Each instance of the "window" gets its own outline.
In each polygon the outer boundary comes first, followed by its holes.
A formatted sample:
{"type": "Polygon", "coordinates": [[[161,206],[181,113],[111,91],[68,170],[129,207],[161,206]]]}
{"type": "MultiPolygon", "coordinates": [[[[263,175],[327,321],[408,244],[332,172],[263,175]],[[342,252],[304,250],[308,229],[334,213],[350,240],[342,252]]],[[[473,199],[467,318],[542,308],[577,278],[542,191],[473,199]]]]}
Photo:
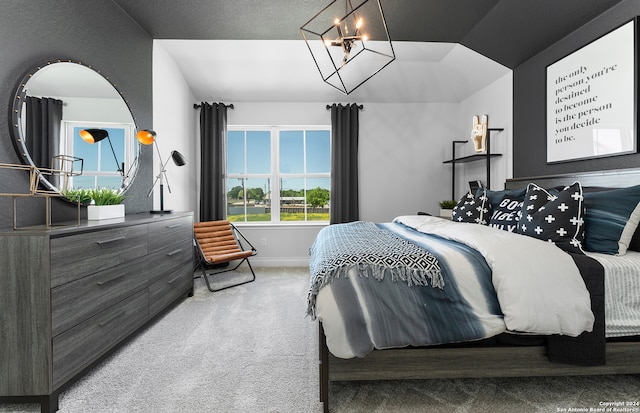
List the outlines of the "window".
{"type": "Polygon", "coordinates": [[[328,222],[330,215],[329,205],[330,191],[330,131],[328,127],[314,127],[288,128],[282,127],[256,128],[229,127],[226,148],[227,152],[226,167],[227,218],[234,222],[328,222]]]}

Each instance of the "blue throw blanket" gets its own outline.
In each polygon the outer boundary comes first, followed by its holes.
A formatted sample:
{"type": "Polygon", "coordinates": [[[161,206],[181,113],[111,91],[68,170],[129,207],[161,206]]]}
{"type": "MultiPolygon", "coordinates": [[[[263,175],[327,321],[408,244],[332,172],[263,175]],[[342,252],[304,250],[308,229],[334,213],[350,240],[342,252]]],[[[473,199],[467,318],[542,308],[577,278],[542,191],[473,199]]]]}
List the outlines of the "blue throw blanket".
{"type": "Polygon", "coordinates": [[[323,228],[310,250],[311,256],[310,264],[311,280],[307,313],[315,319],[315,300],[320,289],[336,278],[347,275],[349,270],[356,267],[360,276],[366,278],[370,276],[378,280],[383,280],[386,274],[395,282],[399,280],[406,282],[409,286],[416,285],[437,287],[441,289],[445,286],[438,261],[431,253],[401,237],[370,222],[357,221],[323,228]]]}

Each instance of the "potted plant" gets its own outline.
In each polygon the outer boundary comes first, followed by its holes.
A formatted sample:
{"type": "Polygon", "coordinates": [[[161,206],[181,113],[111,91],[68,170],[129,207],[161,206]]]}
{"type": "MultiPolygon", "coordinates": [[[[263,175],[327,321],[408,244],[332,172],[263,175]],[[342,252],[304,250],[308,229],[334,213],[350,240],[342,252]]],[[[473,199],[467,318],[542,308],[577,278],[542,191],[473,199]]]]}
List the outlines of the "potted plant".
{"type": "Polygon", "coordinates": [[[72,188],[65,191],[64,196],[70,201],[74,203],[78,203],[78,202],[82,205],[88,205],[91,201],[91,197],[90,193],[88,189],[80,188],[72,188]]]}
{"type": "Polygon", "coordinates": [[[109,188],[103,188],[99,189],[92,189],[88,190],[90,196],[92,200],[92,204],[87,206],[88,216],[88,220],[97,220],[124,217],[125,213],[125,206],[121,203],[124,199],[124,195],[121,193],[109,188]]]}
{"type": "Polygon", "coordinates": [[[458,202],[455,200],[443,200],[439,202],[440,209],[440,213],[439,214],[441,217],[450,218],[452,217],[452,209],[456,206],[458,202]]]}

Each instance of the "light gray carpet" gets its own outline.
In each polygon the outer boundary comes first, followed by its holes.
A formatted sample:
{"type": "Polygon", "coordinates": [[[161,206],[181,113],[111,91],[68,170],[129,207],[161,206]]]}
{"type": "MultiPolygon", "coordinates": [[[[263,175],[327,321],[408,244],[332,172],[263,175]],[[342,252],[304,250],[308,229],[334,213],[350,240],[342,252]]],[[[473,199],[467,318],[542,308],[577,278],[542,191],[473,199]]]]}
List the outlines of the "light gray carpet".
{"type": "MultiPolygon", "coordinates": [[[[209,293],[201,279],[196,279],[196,295],[182,302],[63,393],[60,398],[60,413],[113,412],[247,412],[320,413],[323,407],[318,400],[317,355],[317,324],[304,317],[309,274],[306,268],[259,268],[257,282],[214,293],[209,293]]],[[[640,376],[607,376],[599,377],[500,379],[433,380],[331,383],[331,412],[556,412],[563,408],[598,408],[600,402],[621,401],[640,401],[640,376]]],[[[39,412],[39,406],[0,404],[0,412],[39,412]]]]}

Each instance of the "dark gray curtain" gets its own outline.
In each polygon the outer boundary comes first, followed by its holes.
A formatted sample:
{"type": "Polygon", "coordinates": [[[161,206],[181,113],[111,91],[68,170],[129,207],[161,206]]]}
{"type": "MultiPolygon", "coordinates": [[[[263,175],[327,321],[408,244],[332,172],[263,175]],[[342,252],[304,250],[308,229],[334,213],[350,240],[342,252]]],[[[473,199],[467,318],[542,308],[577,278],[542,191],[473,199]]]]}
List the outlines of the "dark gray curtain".
{"type": "Polygon", "coordinates": [[[227,106],[222,103],[216,103],[210,104],[202,101],[200,116],[201,156],[201,182],[199,218],[200,222],[225,219],[226,215],[224,187],[224,151],[227,129],[227,106]]]}
{"type": "Polygon", "coordinates": [[[358,221],[359,217],[358,182],[358,144],[359,122],[359,110],[363,107],[356,104],[349,104],[344,106],[340,104],[334,104],[330,106],[331,112],[332,133],[331,154],[331,194],[330,207],[331,215],[330,224],[358,221]]]}
{"type": "Polygon", "coordinates": [[[51,98],[46,98],[26,97],[26,137],[25,144],[30,155],[35,165],[44,168],[52,168],[51,160],[53,156],[60,155],[60,130],[62,115],[63,101],[51,98]]]}

